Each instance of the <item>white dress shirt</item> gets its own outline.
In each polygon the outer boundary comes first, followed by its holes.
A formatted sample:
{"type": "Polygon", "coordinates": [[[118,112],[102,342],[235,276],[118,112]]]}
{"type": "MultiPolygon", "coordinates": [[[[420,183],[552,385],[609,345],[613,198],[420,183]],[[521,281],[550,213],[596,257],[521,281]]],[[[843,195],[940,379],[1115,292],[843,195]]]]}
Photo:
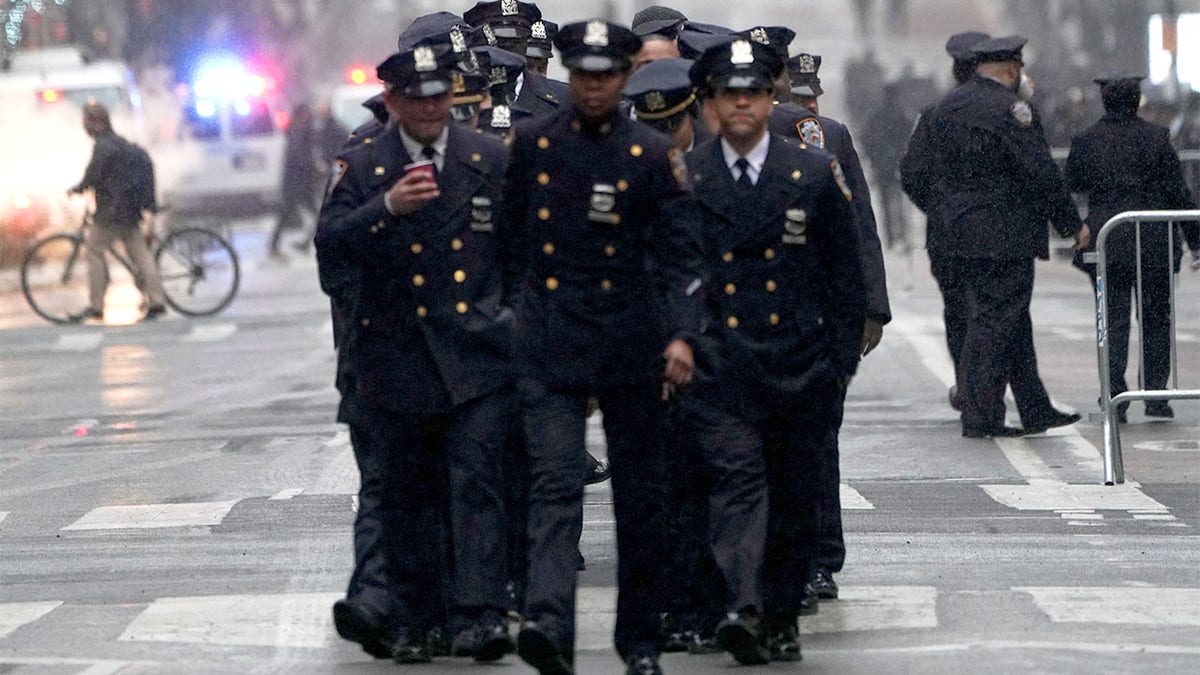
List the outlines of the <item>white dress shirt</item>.
{"type": "MultiPolygon", "coordinates": [[[[770,133],[764,132],[760,140],[744,157],[749,165],[747,172],[752,183],[756,185],[766,160],[770,137],[770,133]]],[[[743,157],[722,137],[720,141],[724,159],[735,182],[740,178],[740,172],[735,167],[735,163],[743,157]]]]}

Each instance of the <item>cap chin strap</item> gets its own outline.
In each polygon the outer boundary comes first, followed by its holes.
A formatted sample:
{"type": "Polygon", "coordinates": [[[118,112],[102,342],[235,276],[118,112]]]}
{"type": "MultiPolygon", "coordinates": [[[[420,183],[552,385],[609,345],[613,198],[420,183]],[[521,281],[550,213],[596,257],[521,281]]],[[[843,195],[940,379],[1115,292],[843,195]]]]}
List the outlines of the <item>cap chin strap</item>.
{"type": "Polygon", "coordinates": [[[663,111],[653,112],[647,112],[635,111],[638,118],[648,120],[657,120],[666,118],[674,115],[684,110],[696,100],[696,94],[693,92],[683,101],[677,105],[663,111]]]}

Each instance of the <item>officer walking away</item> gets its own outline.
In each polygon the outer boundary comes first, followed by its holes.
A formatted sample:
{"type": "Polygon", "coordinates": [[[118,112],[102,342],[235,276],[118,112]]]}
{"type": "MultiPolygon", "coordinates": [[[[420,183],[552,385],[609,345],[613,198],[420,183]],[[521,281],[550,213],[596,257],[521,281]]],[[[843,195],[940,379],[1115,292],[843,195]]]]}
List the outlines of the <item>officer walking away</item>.
{"type": "Polygon", "coordinates": [[[904,147],[902,141],[913,128],[914,122],[905,111],[899,97],[898,84],[890,83],[884,86],[881,106],[868,117],[863,136],[864,151],[871,163],[874,181],[882,208],[884,239],[884,244],[889,250],[899,243],[906,254],[911,248],[903,194],[900,187],[899,164],[904,147]]]}
{"type": "Polygon", "coordinates": [[[353,368],[355,410],[348,411],[359,467],[380,483],[382,534],[389,581],[388,608],[366,608],[337,627],[348,639],[388,640],[394,659],[402,664],[430,661],[427,632],[447,620],[454,637],[452,652],[494,662],[512,649],[504,623],[506,567],[501,462],[504,437],[515,408],[511,362],[511,314],[501,308],[501,284],[495,257],[494,230],[506,155],[501,144],[450,122],[452,72],[458,58],[441,42],[394,54],[377,68],[392,123],[377,137],[348,151],[337,162],[315,241],[322,264],[343,265],[356,271],[361,285],[351,297],[345,348],[353,368]],[[443,535],[447,540],[447,561],[442,558],[443,535]],[[445,512],[449,531],[439,526],[445,512]],[[441,579],[448,579],[443,597],[441,579]]]}
{"type": "Polygon", "coordinates": [[[518,124],[505,191],[506,218],[500,234],[507,296],[517,311],[517,349],[521,378],[522,412],[531,476],[528,519],[529,562],[523,627],[518,637],[518,654],[543,675],[573,673],[575,632],[576,546],[581,532],[583,484],[577,464],[583,452],[588,398],[595,395],[603,412],[605,435],[611,463],[618,558],[615,646],[632,674],[659,674],[657,632],[661,604],[659,572],[663,567],[666,465],[659,429],[661,385],[684,386],[692,379],[692,341],[699,331],[703,281],[695,217],[683,157],[664,136],[617,113],[620,96],[641,41],[628,29],[599,19],[562,26],[555,43],[570,74],[571,101],[559,114],[518,124]]]}
{"type": "MultiPolygon", "coordinates": [[[[314,114],[308,104],[300,103],[293,108],[290,122],[286,132],[281,183],[281,202],[269,246],[269,256],[274,260],[286,259],[279,247],[284,230],[303,229],[302,213],[307,212],[315,216],[318,208],[313,186],[319,174],[314,114]]],[[[307,242],[300,250],[306,250],[307,242]]]]}
{"type": "Polygon", "coordinates": [[[712,473],[709,536],[712,553],[724,577],[727,616],[717,629],[717,641],[741,664],[800,660],[797,620],[807,592],[816,527],[811,493],[819,480],[813,456],[829,454],[840,391],[858,366],[866,298],[851,193],[836,157],[814,147],[790,143],[768,131],[775,82],[785,67],[778,51],[741,37],[706,51],[692,70],[693,81],[711,90],[721,132],[721,139],[698,148],[688,157],[704,225],[704,246],[712,276],[708,298],[713,320],[701,338],[694,389],[681,403],[712,473]]]}
{"type": "MultiPolygon", "coordinates": [[[[962,271],[956,262],[964,259],[944,254],[948,237],[935,200],[938,195],[934,181],[935,168],[933,164],[934,146],[942,140],[930,134],[930,120],[936,107],[936,102],[922,110],[899,166],[902,188],[915,205],[926,214],[926,246],[931,272],[943,298],[943,315],[948,349],[958,380],[957,371],[965,335],[968,309],[962,271]]],[[[991,38],[985,33],[970,31],[951,35],[944,48],[952,60],[952,75],[957,87],[972,79],[977,65],[972,49],[977,44],[991,38]]],[[[951,407],[956,410],[960,409],[957,386],[952,384],[947,396],[951,407]]]]}
{"type": "MultiPolygon", "coordinates": [[[[1179,158],[1170,143],[1168,129],[1143,120],[1137,114],[1141,103],[1140,76],[1120,76],[1094,80],[1100,87],[1105,116],[1073,140],[1065,171],[1068,189],[1087,196],[1087,221],[1097,232],[1112,217],[1124,211],[1195,209],[1197,205],[1184,180],[1179,158]]],[[[1169,223],[1157,222],[1118,226],[1107,239],[1107,267],[1105,274],[1109,313],[1107,319],[1110,350],[1110,392],[1113,397],[1127,390],[1125,374],[1128,359],[1131,305],[1140,278],[1142,342],[1145,385],[1148,390],[1167,389],[1170,366],[1170,286],[1173,272],[1178,273],[1183,252],[1181,239],[1185,237],[1192,252],[1192,268],[1200,271],[1200,222],[1180,223],[1184,236],[1175,231],[1172,250],[1168,250],[1169,223]]],[[[1173,418],[1173,410],[1167,401],[1146,401],[1146,417],[1173,418]]],[[[1096,265],[1082,262],[1082,251],[1075,252],[1075,263],[1087,272],[1095,289],[1096,265]]],[[[1118,407],[1119,422],[1126,422],[1127,402],[1118,407]]]]}
{"type": "Polygon", "coordinates": [[[108,109],[101,103],[90,101],[83,108],[83,126],[86,133],[95,140],[93,153],[81,182],[68,191],[74,194],[90,189],[94,190],[95,208],[92,226],[87,230],[86,255],[88,265],[89,303],[86,309],[70,317],[72,322],[103,319],[105,295],[109,280],[105,253],[115,240],[122,243],[141,281],[140,287],[148,307],[141,321],[155,320],[165,312],[164,293],[159,270],[140,228],[145,209],[153,210],[153,180],[146,186],[147,179],[137,165],[149,165],[143,151],[113,131],[108,109]],[[133,157],[134,153],[141,155],[141,159],[133,157]]]}
{"type": "Polygon", "coordinates": [[[958,368],[963,437],[1019,436],[1077,422],[1080,415],[1054,409],[1037,373],[1030,312],[1034,275],[1034,258],[1048,259],[1047,219],[1062,237],[1074,237],[1078,249],[1089,243],[1089,228],[1082,223],[1049,151],[1036,111],[1017,94],[1023,68],[1022,49],[1027,40],[1017,35],[983,41],[972,49],[979,66],[972,80],[950,92],[939,105],[930,124],[935,147],[931,164],[935,169],[936,202],[947,231],[946,254],[960,259],[969,307],[967,330],[958,368]],[[1023,428],[1005,426],[1004,391],[1011,380],[1023,428]]]}

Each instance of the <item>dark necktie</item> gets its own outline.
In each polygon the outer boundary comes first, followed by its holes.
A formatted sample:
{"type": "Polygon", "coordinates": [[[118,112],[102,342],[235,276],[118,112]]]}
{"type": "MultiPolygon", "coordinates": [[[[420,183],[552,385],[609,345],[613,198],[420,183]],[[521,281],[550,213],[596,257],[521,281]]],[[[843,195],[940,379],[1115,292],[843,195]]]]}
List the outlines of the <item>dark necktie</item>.
{"type": "Polygon", "coordinates": [[[435,159],[437,152],[432,146],[424,146],[421,153],[429,162],[434,162],[433,173],[434,178],[436,179],[438,175],[438,171],[435,159]]]}
{"type": "Polygon", "coordinates": [[[753,187],[754,184],[749,175],[749,164],[746,158],[742,157],[735,161],[734,167],[739,170],[740,174],[736,182],[739,186],[748,187],[753,187]]]}

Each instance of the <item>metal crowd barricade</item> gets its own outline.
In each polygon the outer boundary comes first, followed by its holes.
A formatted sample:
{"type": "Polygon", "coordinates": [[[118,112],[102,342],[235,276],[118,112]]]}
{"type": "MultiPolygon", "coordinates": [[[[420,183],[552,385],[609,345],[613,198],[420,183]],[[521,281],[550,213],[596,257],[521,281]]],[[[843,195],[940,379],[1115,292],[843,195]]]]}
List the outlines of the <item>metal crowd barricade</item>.
{"type": "Polygon", "coordinates": [[[1200,389],[1180,389],[1177,365],[1175,287],[1174,281],[1168,284],[1171,322],[1170,333],[1171,388],[1162,390],[1146,390],[1144,379],[1144,337],[1142,295],[1141,222],[1169,222],[1173,225],[1168,228],[1168,274],[1173,274],[1170,257],[1174,254],[1175,223],[1186,221],[1200,221],[1200,210],[1165,210],[1161,211],[1132,211],[1118,214],[1105,223],[1096,237],[1096,252],[1085,255],[1085,262],[1096,262],[1097,341],[1101,388],[1101,409],[1103,416],[1103,453],[1105,485],[1114,485],[1125,481],[1118,423],[1114,412],[1120,404],[1136,400],[1153,401],[1176,399],[1200,399],[1200,389]],[[1138,389],[1123,392],[1113,397],[1110,390],[1110,346],[1107,338],[1108,298],[1105,283],[1107,276],[1105,244],[1110,233],[1117,227],[1133,222],[1136,229],[1135,247],[1137,262],[1136,294],[1139,322],[1138,368],[1139,376],[1138,389]]]}

